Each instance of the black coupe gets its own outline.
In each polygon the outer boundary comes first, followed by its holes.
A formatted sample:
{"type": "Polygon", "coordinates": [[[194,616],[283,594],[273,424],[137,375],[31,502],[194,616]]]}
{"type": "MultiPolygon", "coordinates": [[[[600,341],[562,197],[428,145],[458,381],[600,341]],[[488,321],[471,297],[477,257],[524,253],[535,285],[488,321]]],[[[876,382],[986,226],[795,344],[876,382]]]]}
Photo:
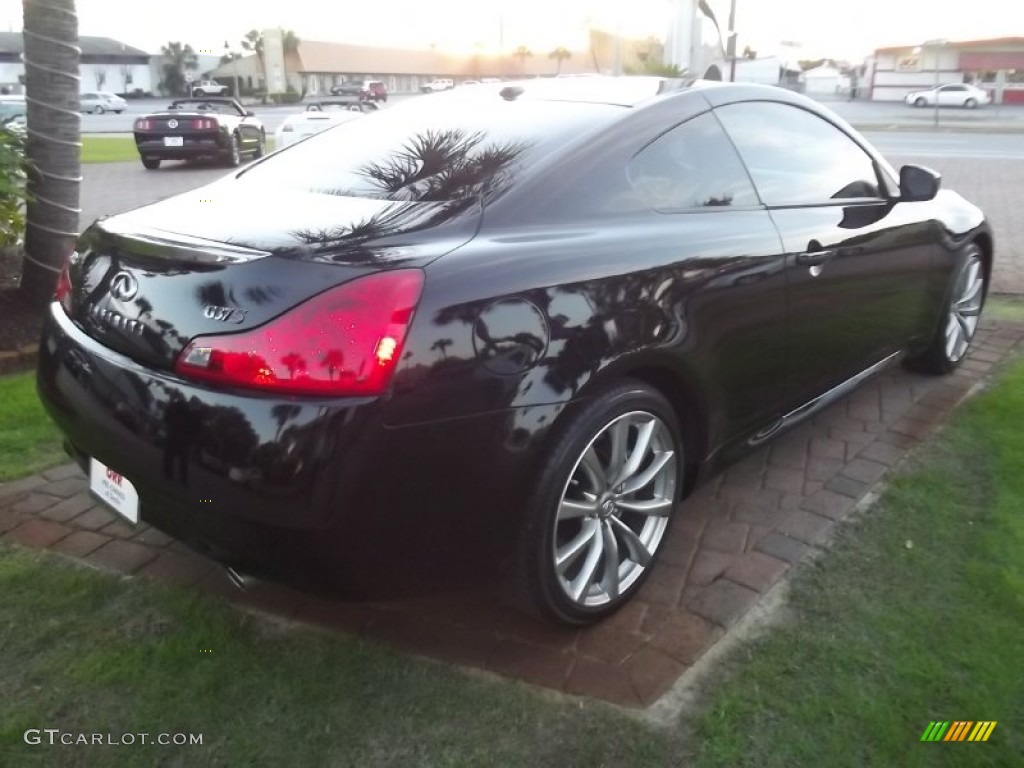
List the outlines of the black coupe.
{"type": "Polygon", "coordinates": [[[492,565],[525,603],[560,623],[590,623],[623,605],[651,572],[672,521],[687,514],[686,496],[697,483],[898,360],[933,375],[950,372],[962,360],[976,329],[992,268],[993,238],[983,213],[919,166],[895,170],[857,132],[819,104],[776,87],[597,77],[480,86],[407,103],[324,132],[202,189],[97,222],[80,238],[48,314],[39,360],[39,393],[98,494],[131,521],[145,520],[239,568],[375,581],[405,570],[411,580],[454,562],[476,581],[492,565]]]}
{"type": "Polygon", "coordinates": [[[218,158],[230,168],[240,165],[243,154],[258,158],[266,154],[265,128],[253,112],[245,109],[235,99],[205,97],[175,100],[164,110],[152,113],[136,119],[134,125],[134,137],[144,167],[151,170],[159,169],[162,160],[190,160],[202,158],[218,158]]]}

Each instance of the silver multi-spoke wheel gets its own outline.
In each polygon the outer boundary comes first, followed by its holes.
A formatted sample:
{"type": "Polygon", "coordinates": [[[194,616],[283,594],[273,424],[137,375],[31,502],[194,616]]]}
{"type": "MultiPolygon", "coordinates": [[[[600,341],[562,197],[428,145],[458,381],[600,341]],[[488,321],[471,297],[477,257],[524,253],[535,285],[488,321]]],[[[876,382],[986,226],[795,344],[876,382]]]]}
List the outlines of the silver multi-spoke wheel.
{"type": "Polygon", "coordinates": [[[615,418],[603,427],[580,454],[563,489],[555,518],[552,557],[557,580],[565,595],[577,606],[595,608],[614,602],[638,580],[650,564],[667,530],[676,494],[680,464],[671,431],[660,417],[645,411],[631,411],[615,418]]]}
{"type": "Polygon", "coordinates": [[[971,256],[962,270],[954,288],[945,328],[945,350],[947,359],[951,362],[957,362],[964,356],[973,337],[977,327],[984,297],[984,275],[982,263],[979,257],[971,256]]]}

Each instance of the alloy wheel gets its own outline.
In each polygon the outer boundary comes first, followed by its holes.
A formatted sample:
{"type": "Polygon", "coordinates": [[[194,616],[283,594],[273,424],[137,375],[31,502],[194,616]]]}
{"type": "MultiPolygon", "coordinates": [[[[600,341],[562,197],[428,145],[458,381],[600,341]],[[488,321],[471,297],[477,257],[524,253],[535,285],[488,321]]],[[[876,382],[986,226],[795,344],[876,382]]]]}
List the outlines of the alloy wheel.
{"type": "Polygon", "coordinates": [[[984,288],[984,276],[982,264],[979,256],[973,255],[969,259],[962,270],[954,288],[947,319],[945,331],[945,350],[947,358],[952,362],[957,362],[964,356],[977,328],[983,300],[984,288]]]}
{"type": "Polygon", "coordinates": [[[555,519],[552,557],[557,582],[568,598],[579,607],[594,608],[614,602],[637,581],[651,563],[667,530],[676,495],[679,465],[671,431],[657,415],[643,411],[633,411],[617,417],[605,425],[590,442],[578,458],[561,495],[555,519]]]}

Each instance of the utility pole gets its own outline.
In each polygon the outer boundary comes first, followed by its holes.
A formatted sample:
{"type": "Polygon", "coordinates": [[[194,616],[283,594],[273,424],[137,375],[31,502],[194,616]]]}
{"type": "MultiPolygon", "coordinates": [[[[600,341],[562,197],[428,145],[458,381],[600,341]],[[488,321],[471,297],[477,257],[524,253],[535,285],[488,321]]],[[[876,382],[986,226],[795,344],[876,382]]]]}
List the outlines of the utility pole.
{"type": "Polygon", "coordinates": [[[736,67],[736,42],[737,36],[735,30],[736,0],[731,0],[728,22],[728,34],[727,55],[729,59],[730,72],[729,81],[735,83],[736,67]]]}
{"type": "Polygon", "coordinates": [[[238,55],[234,53],[231,49],[228,41],[225,41],[224,48],[225,46],[226,55],[230,58],[232,65],[234,88],[233,94],[235,99],[240,101],[241,97],[239,85],[238,65],[237,64],[238,55]]]}

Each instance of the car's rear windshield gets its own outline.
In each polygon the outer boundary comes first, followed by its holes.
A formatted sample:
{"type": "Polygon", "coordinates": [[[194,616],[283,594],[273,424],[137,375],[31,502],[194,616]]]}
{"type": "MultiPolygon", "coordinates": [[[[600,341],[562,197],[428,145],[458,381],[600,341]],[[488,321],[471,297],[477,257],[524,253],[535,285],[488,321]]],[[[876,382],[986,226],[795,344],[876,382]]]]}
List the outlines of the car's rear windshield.
{"type": "Polygon", "coordinates": [[[504,190],[522,170],[563,145],[596,129],[622,113],[623,108],[604,104],[549,102],[504,102],[495,94],[493,101],[448,99],[443,95],[422,97],[422,101],[371,113],[296,144],[240,174],[240,182],[346,196],[413,201],[448,201],[491,196],[504,190]]]}

